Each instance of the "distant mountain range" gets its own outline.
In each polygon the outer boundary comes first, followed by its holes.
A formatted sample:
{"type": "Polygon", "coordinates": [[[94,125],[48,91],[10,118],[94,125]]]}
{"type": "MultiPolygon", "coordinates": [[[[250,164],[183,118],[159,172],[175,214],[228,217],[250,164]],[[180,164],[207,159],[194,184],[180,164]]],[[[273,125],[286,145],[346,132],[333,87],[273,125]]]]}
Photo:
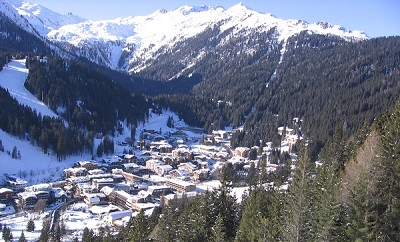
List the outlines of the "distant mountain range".
{"type": "MultiPolygon", "coordinates": [[[[2,0],[0,10],[26,30],[59,45],[64,50],[115,70],[138,74],[143,73],[147,77],[153,79],[169,80],[184,75],[188,76],[196,72],[196,65],[202,61],[206,51],[211,51],[229,44],[231,39],[240,36],[251,36],[256,33],[270,33],[269,41],[274,45],[280,44],[281,52],[285,53],[285,44],[288,38],[303,31],[314,34],[338,36],[346,41],[356,41],[368,39],[366,34],[360,31],[352,31],[340,26],[334,25],[324,22],[319,22],[311,24],[301,20],[285,20],[277,18],[270,14],[264,14],[249,9],[240,3],[227,9],[220,7],[210,7],[206,6],[194,7],[185,5],[173,11],[159,10],[147,16],[135,16],[104,21],[93,21],[84,19],[71,14],[63,15],[52,11],[40,5],[18,0],[2,0]],[[192,47],[192,53],[179,61],[182,63],[167,74],[151,76],[147,73],[155,63],[155,61],[159,56],[172,54],[187,45],[188,41],[198,38],[207,31],[212,29],[216,35],[210,38],[214,43],[211,47],[205,42],[199,43],[192,47]],[[215,40],[215,36],[224,36],[222,37],[215,40]]],[[[249,54],[256,52],[252,45],[243,51],[249,54]]]]}

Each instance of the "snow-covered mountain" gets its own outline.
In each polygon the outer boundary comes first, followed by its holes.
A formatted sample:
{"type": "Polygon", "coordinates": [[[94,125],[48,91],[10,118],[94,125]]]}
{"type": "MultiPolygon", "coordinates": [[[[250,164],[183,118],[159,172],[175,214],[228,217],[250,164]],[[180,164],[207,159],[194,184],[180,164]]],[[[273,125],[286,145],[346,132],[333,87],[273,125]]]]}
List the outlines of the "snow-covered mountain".
{"type": "Polygon", "coordinates": [[[45,36],[52,30],[58,29],[65,25],[76,24],[87,20],[69,13],[68,15],[63,15],[55,12],[49,9],[37,4],[19,0],[0,0],[0,11],[20,25],[23,28],[29,32],[36,34],[38,34],[43,37],[45,36]]]}
{"type": "MultiPolygon", "coordinates": [[[[304,31],[311,33],[338,36],[349,41],[363,40],[368,38],[366,34],[360,31],[351,31],[339,26],[330,24],[325,22],[309,23],[299,20],[284,20],[269,14],[265,14],[249,9],[241,3],[226,9],[219,7],[210,7],[206,6],[194,7],[185,5],[172,11],[160,10],[146,16],[136,16],[104,21],[97,21],[85,20],[71,14],[66,16],[58,14],[36,4],[31,4],[17,0],[2,0],[2,11],[16,12],[24,17],[38,33],[52,41],[58,43],[65,49],[99,64],[107,66],[113,69],[135,73],[139,73],[150,67],[159,56],[178,50],[177,46],[182,44],[187,40],[195,38],[210,29],[217,30],[216,35],[225,36],[219,39],[215,46],[222,46],[229,43],[230,39],[237,36],[250,35],[254,33],[265,33],[273,31],[274,42],[282,45],[282,53],[284,53],[286,40],[290,37],[304,31]]],[[[184,58],[181,68],[172,71],[165,79],[169,79],[177,77],[200,61],[204,55],[204,51],[211,51],[203,45],[192,46],[194,53],[184,58]]]]}

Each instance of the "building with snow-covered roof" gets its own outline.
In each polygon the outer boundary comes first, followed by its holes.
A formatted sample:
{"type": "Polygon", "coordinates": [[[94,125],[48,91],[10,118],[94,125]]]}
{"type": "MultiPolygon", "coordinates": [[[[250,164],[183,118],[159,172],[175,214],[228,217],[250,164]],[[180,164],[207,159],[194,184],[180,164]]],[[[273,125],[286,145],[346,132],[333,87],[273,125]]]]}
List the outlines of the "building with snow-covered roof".
{"type": "Polygon", "coordinates": [[[88,193],[84,195],[84,202],[90,206],[103,204],[107,204],[108,202],[107,196],[103,193],[96,193],[88,194],[88,193]]]}
{"type": "Polygon", "coordinates": [[[21,208],[22,209],[28,209],[33,208],[36,204],[38,200],[38,199],[35,193],[31,192],[20,192],[22,193],[18,193],[18,197],[19,205],[21,208]]]}
{"type": "Polygon", "coordinates": [[[196,185],[192,183],[176,179],[171,179],[167,181],[166,185],[174,190],[182,192],[191,192],[196,190],[196,185]]]}
{"type": "Polygon", "coordinates": [[[128,217],[130,218],[134,212],[130,209],[127,210],[119,211],[109,213],[105,218],[105,222],[108,224],[115,224],[116,221],[125,218],[123,217],[128,217]]]}
{"type": "Polygon", "coordinates": [[[164,163],[162,161],[154,159],[149,159],[151,160],[147,160],[146,163],[146,168],[150,170],[154,171],[154,168],[158,165],[164,165],[164,163]]]}
{"type": "Polygon", "coordinates": [[[71,177],[75,177],[86,176],[87,174],[87,169],[83,167],[78,167],[80,168],[68,168],[63,170],[64,178],[67,179],[71,177]]]}
{"type": "Polygon", "coordinates": [[[186,181],[190,180],[190,173],[186,170],[178,169],[174,169],[176,170],[173,170],[169,172],[169,176],[173,178],[186,181]]]}
{"type": "Polygon", "coordinates": [[[138,172],[140,167],[135,163],[125,163],[127,164],[123,164],[123,171],[131,173],[135,173],[138,172]]]}
{"type": "Polygon", "coordinates": [[[11,200],[14,192],[12,192],[14,191],[8,188],[0,188],[0,201],[7,201],[11,200]]]}
{"type": "Polygon", "coordinates": [[[247,157],[250,151],[250,148],[246,147],[237,147],[235,150],[235,155],[241,157],[247,157]]]}
{"type": "Polygon", "coordinates": [[[154,172],[158,174],[159,175],[165,175],[174,168],[171,167],[173,166],[167,165],[156,165],[154,168],[154,172]]]}
{"type": "Polygon", "coordinates": [[[178,165],[178,169],[182,170],[186,170],[187,171],[191,174],[193,174],[194,171],[198,169],[197,166],[190,162],[185,162],[187,163],[182,163],[178,165]]]}
{"type": "Polygon", "coordinates": [[[166,194],[172,193],[171,187],[164,185],[158,186],[160,185],[157,185],[153,186],[148,186],[148,190],[147,191],[154,197],[159,197],[166,194]]]}
{"type": "Polygon", "coordinates": [[[197,196],[197,192],[193,191],[194,192],[178,193],[170,194],[163,196],[164,203],[162,204],[165,206],[169,205],[173,200],[179,200],[183,198],[190,200],[196,197],[197,196]]]}
{"type": "Polygon", "coordinates": [[[85,168],[89,171],[90,170],[98,169],[98,165],[97,165],[96,161],[81,161],[77,162],[77,164],[80,168],[81,167],[85,168]]]}
{"type": "Polygon", "coordinates": [[[39,191],[48,191],[52,190],[52,186],[51,184],[43,183],[41,184],[36,184],[29,187],[26,187],[25,190],[28,191],[38,192],[39,191]]]}
{"type": "Polygon", "coordinates": [[[28,182],[14,175],[12,175],[4,174],[5,178],[6,178],[5,181],[8,187],[11,189],[16,192],[21,191],[23,191],[26,186],[27,186],[28,182]]]}

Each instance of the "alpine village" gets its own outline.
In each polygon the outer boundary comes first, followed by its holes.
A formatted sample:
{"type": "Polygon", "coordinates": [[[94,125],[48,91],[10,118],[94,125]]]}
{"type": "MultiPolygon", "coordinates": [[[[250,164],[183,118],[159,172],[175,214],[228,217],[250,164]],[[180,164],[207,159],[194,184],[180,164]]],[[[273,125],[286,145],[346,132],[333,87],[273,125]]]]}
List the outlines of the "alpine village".
{"type": "Polygon", "coordinates": [[[324,22],[310,23],[300,20],[286,20],[252,10],[240,3],[229,8],[185,5],[172,11],[159,10],[149,15],[102,21],[91,21],[71,14],[63,15],[37,4],[18,0],[1,0],[0,5],[0,237],[5,241],[71,241],[94,242],[191,241],[239,242],[268,241],[400,241],[400,36],[371,38],[365,33],[324,22]]]}

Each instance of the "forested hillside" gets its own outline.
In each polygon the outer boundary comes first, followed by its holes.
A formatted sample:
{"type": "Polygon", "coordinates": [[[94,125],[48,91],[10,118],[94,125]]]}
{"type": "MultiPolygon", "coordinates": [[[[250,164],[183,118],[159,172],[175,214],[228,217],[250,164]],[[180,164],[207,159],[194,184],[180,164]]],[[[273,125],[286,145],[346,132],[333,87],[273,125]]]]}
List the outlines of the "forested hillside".
{"type": "MultiPolygon", "coordinates": [[[[279,65],[279,52],[269,51],[262,57],[253,62],[242,55],[231,57],[235,63],[231,63],[229,58],[210,58],[207,64],[209,73],[218,72],[215,76],[210,74],[207,78],[203,76],[202,81],[193,88],[193,96],[159,96],[160,102],[178,112],[188,123],[204,127],[208,131],[230,125],[237,127],[244,124],[246,132],[236,143],[246,146],[255,145],[260,140],[279,141],[276,132],[277,127],[290,124],[295,117],[302,119],[302,132],[312,141],[312,155],[314,159],[326,140],[333,135],[335,128],[343,129],[344,135],[348,138],[365,124],[371,124],[375,117],[392,106],[399,97],[399,83],[400,73],[398,69],[400,54],[400,37],[380,38],[353,43],[334,37],[307,34],[305,32],[289,39],[286,47],[286,51],[279,65]]],[[[237,53],[237,49],[220,51],[224,53],[237,53]]]]}
{"type": "MultiPolygon", "coordinates": [[[[30,72],[25,85],[38,99],[43,101],[61,117],[57,119],[41,115],[29,107],[20,105],[16,100],[11,97],[7,90],[0,88],[1,98],[0,103],[2,107],[0,113],[0,128],[7,132],[20,138],[29,140],[31,144],[39,146],[45,153],[53,151],[60,161],[70,155],[86,153],[93,153],[93,138],[96,133],[108,134],[112,136],[123,127],[118,123],[126,121],[128,125],[136,126],[138,121],[144,121],[148,115],[149,105],[142,95],[133,95],[112,82],[108,76],[97,70],[88,68],[85,63],[64,60],[54,57],[41,59],[36,56],[28,56],[26,62],[30,72]]],[[[3,53],[0,60],[4,63],[19,56],[3,53]]]]}
{"type": "Polygon", "coordinates": [[[5,51],[23,52],[27,53],[29,52],[36,53],[40,53],[44,54],[45,53],[49,54],[51,51],[49,45],[43,40],[29,33],[24,30],[14,22],[1,12],[0,13],[0,33],[2,33],[0,36],[0,50],[5,51]]]}

